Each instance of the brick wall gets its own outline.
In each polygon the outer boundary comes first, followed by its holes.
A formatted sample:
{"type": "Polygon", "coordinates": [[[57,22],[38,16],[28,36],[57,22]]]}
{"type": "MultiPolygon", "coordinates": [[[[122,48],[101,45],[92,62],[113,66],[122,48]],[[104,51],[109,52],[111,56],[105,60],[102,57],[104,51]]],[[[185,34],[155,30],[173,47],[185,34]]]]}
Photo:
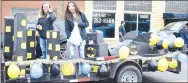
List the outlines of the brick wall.
{"type": "MultiPolygon", "coordinates": [[[[11,8],[35,8],[33,9],[38,8],[42,7],[41,6],[45,1],[2,1],[2,18],[1,16],[2,20],[1,18],[2,22],[1,21],[2,25],[1,27],[3,27],[2,30],[3,32],[4,24],[4,16],[10,16],[11,14],[11,8]]],[[[60,1],[48,1],[51,5],[53,9],[58,9],[59,7],[63,7],[62,6],[58,6],[60,5],[60,1]]],[[[85,8],[85,1],[75,1],[81,11],[84,12],[85,8]]],[[[69,1],[63,1],[64,6],[63,6],[65,8],[61,8],[65,10],[63,11],[65,11],[66,6],[68,2],[69,1]]]]}

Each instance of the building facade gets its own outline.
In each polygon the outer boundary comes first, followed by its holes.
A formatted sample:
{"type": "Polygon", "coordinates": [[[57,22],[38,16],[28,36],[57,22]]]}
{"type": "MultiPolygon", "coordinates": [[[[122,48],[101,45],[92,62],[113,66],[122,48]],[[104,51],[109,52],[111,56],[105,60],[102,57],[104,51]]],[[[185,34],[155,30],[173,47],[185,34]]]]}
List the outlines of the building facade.
{"type": "MultiPolygon", "coordinates": [[[[147,32],[151,29],[161,30],[165,25],[166,25],[164,21],[164,13],[179,14],[188,14],[188,9],[187,4],[188,6],[188,1],[184,0],[178,1],[167,0],[157,1],[148,0],[136,1],[124,0],[126,1],[118,1],[114,0],[108,1],[103,0],[105,1],[76,1],[76,3],[81,11],[85,13],[87,18],[90,24],[87,30],[92,29],[99,30],[103,31],[105,39],[105,42],[112,44],[118,43],[119,39],[119,27],[121,23],[121,21],[125,21],[126,22],[126,26],[125,27],[127,32],[134,30],[137,30],[143,32],[147,32]]],[[[37,1],[30,3],[31,1],[28,3],[20,3],[20,1],[15,1],[18,3],[12,2],[14,1],[7,3],[9,2],[2,1],[2,10],[7,12],[2,12],[2,20],[4,16],[10,15],[14,15],[16,12],[21,11],[31,11],[35,13],[44,1],[40,1],[40,3],[37,1]],[[28,9],[19,9],[20,5],[22,8],[30,8],[30,10],[28,9]],[[17,5],[15,6],[11,5],[7,5],[11,3],[17,5]],[[25,4],[23,5],[21,6],[21,4],[25,4]]],[[[52,6],[58,18],[59,19],[63,19],[60,17],[62,17],[65,11],[66,6],[68,2],[69,1],[51,1],[52,6]]],[[[35,16],[37,15],[30,13],[29,13],[30,18],[28,19],[36,19],[35,16]]]]}

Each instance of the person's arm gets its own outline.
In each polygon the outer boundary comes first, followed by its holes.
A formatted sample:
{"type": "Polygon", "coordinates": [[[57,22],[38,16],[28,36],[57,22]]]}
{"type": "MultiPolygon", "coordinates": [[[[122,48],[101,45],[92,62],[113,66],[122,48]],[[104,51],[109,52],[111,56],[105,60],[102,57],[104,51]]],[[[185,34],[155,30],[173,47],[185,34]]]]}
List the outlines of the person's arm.
{"type": "Polygon", "coordinates": [[[89,26],[89,23],[85,15],[86,14],[81,14],[82,16],[80,17],[84,16],[83,17],[82,21],[78,23],[78,26],[82,28],[85,28],[89,26]]]}
{"type": "Polygon", "coordinates": [[[120,26],[119,30],[119,34],[122,38],[124,41],[124,36],[123,36],[121,31],[122,31],[120,26]]]}
{"type": "Polygon", "coordinates": [[[49,9],[49,17],[51,21],[55,21],[56,19],[56,17],[53,12],[52,9],[49,9]]]}
{"type": "Polygon", "coordinates": [[[36,29],[37,31],[42,30],[42,27],[39,22],[40,17],[37,22],[36,29]]]}
{"type": "Polygon", "coordinates": [[[67,37],[68,40],[71,34],[68,22],[69,21],[65,20],[65,30],[67,37]]]}

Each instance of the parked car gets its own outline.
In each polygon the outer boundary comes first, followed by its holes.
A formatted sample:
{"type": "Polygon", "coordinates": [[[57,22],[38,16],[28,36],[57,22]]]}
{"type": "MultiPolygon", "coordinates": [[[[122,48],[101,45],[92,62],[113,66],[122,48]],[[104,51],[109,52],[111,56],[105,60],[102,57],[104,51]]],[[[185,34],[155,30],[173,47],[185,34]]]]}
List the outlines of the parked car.
{"type": "Polygon", "coordinates": [[[181,36],[180,35],[179,32],[182,28],[183,30],[183,26],[184,27],[187,22],[188,24],[188,21],[177,21],[179,22],[174,22],[167,24],[164,28],[159,31],[164,32],[168,33],[166,34],[172,33],[177,37],[181,36]]]}

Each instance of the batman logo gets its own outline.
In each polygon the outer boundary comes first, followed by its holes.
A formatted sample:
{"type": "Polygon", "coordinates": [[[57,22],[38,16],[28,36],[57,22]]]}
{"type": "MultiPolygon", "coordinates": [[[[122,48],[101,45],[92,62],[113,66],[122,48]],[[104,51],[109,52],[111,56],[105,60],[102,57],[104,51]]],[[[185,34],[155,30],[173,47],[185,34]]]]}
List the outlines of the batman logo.
{"type": "Polygon", "coordinates": [[[86,53],[87,51],[87,57],[92,58],[94,58],[96,55],[96,49],[92,47],[88,47],[86,53]]]}

